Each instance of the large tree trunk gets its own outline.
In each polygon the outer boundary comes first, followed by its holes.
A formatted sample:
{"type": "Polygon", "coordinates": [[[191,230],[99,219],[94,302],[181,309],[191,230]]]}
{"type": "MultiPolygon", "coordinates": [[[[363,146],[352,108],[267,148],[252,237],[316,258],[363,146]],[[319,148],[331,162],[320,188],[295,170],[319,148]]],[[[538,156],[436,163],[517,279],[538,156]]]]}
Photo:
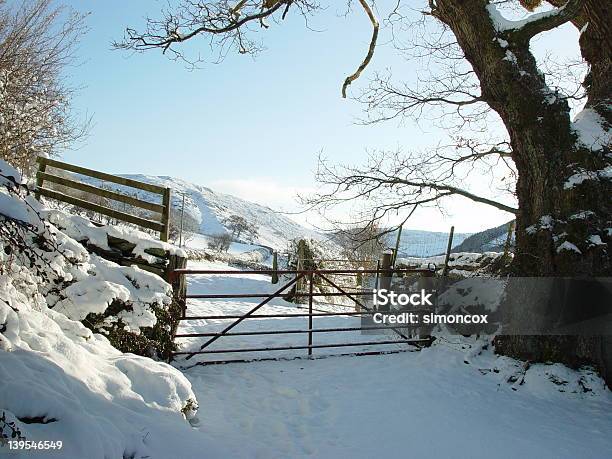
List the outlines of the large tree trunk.
{"type": "MultiPolygon", "coordinates": [[[[609,249],[612,238],[612,187],[611,177],[612,159],[609,145],[598,146],[594,149],[584,144],[571,121],[567,101],[549,89],[529,49],[529,43],[535,24],[528,30],[498,31],[487,7],[488,0],[437,0],[433,15],[449,26],[480,81],[483,98],[500,116],[509,133],[518,176],[516,191],[519,204],[516,232],[516,251],[513,267],[515,276],[612,276],[612,266],[609,249]]],[[[496,350],[521,358],[533,360],[554,360],[576,365],[587,362],[595,363],[604,373],[612,368],[606,362],[609,351],[601,338],[507,336],[498,338],[496,350]]],[[[602,63],[601,47],[595,49],[592,41],[601,39],[601,29],[594,27],[589,35],[584,34],[581,43],[584,52],[591,52],[598,65],[592,65],[590,75],[589,106],[601,108],[601,102],[610,98],[609,53],[602,63]]],[[[548,321],[562,314],[559,305],[548,304],[548,321]]]]}

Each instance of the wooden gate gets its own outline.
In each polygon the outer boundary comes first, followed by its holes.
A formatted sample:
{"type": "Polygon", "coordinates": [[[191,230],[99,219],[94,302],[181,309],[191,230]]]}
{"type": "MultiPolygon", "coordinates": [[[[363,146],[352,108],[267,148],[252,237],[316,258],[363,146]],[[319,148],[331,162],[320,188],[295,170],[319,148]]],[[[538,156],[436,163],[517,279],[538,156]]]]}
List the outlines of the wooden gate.
{"type": "Polygon", "coordinates": [[[169,230],[171,195],[171,190],[160,186],[97,171],[43,157],[37,158],[38,165],[36,197],[44,196],[110,217],[156,231],[160,232],[160,240],[167,242],[169,230]],[[104,206],[55,190],[44,187],[46,181],[65,187],[70,190],[77,190],[123,203],[159,214],[159,218],[154,220],[131,214],[104,206]],[[65,177],[49,173],[46,167],[50,167],[63,171],[70,172],[135,189],[145,191],[161,197],[161,203],[155,203],[117,192],[105,189],[65,177]]]}

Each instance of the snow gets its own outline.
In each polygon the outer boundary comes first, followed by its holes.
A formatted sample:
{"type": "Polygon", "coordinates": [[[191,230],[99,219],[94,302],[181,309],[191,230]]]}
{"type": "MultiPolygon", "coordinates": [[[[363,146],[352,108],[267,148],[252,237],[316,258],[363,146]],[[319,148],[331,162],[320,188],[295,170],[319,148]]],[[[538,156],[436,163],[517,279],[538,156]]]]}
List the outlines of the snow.
{"type": "Polygon", "coordinates": [[[502,59],[508,61],[516,65],[518,65],[518,62],[516,57],[514,53],[513,54],[510,50],[506,50],[505,57],[502,59]]]}
{"type": "MultiPolygon", "coordinates": [[[[561,365],[529,364],[494,355],[487,340],[439,336],[431,348],[418,351],[412,346],[387,345],[386,349],[410,352],[368,357],[329,357],[336,349],[316,351],[317,359],[190,367],[183,372],[168,364],[116,350],[103,335],[94,333],[75,319],[102,310],[113,300],[128,301],[133,309],[120,318],[135,331],[154,320],[149,307],[168,302],[169,286],[156,276],[134,267],[123,267],[89,254],[75,239],[84,237],[103,242],[109,233],[105,228],[98,231],[76,217],[36,207],[36,201],[25,201],[0,192],[0,214],[21,215],[57,244],[49,252],[37,251],[48,265],[47,274],[59,282],[44,280],[29,265],[0,251],[0,412],[16,423],[23,436],[32,441],[63,440],[64,449],[44,453],[45,457],[70,459],[139,458],[161,459],[282,457],[357,458],[407,456],[488,458],[492,457],[605,458],[612,449],[612,395],[591,369],[572,370],[561,365]],[[50,214],[59,227],[38,221],[36,212],[50,214]]],[[[270,292],[277,289],[265,275],[240,273],[233,275],[206,275],[189,278],[190,293],[270,292]]],[[[189,314],[242,314],[256,305],[258,300],[200,300],[189,303],[189,314]]],[[[233,331],[305,328],[305,318],[247,320],[233,331]]],[[[249,340],[236,336],[231,344],[219,341],[218,346],[305,344],[305,335],[259,336],[249,340]]],[[[374,340],[378,337],[349,332],[315,334],[315,343],[374,340]]],[[[184,324],[181,331],[216,331],[228,324],[222,320],[199,320],[184,324]]],[[[258,312],[303,313],[305,308],[276,298],[258,312]]],[[[358,318],[316,318],[314,327],[359,326],[358,318]]],[[[500,254],[453,254],[453,267],[477,266],[480,258],[500,254]]],[[[320,311],[346,311],[346,307],[321,301],[314,305],[320,311]]],[[[198,262],[190,267],[230,269],[225,263],[198,262]]],[[[492,298],[478,297],[489,311],[497,307],[492,298]]],[[[198,348],[202,338],[184,340],[188,349],[198,348]]],[[[475,281],[467,278],[462,285],[476,294],[475,281]]],[[[251,253],[247,245],[233,247],[238,255],[251,253]]],[[[136,236],[143,250],[148,241],[136,236]]],[[[177,359],[175,366],[185,367],[185,360],[177,359]]],[[[503,286],[494,280],[497,293],[503,286]]]]}
{"type": "Polygon", "coordinates": [[[596,246],[603,245],[608,245],[602,241],[600,236],[598,235],[590,235],[588,239],[588,240],[591,244],[596,246]]]}
{"type": "MultiPolygon", "coordinates": [[[[486,339],[440,336],[431,348],[410,352],[364,357],[334,357],[322,352],[312,359],[191,366],[184,370],[200,403],[208,409],[197,427],[223,455],[207,454],[211,458],[293,457],[337,458],[404,457],[409,450],[409,456],[491,458],[537,457],[542,458],[604,458],[612,447],[612,439],[608,434],[612,424],[612,395],[592,370],[573,371],[561,365],[527,364],[494,355],[486,339]]],[[[272,288],[267,277],[255,274],[193,276],[189,284],[190,293],[267,292],[272,288]]],[[[188,312],[195,314],[240,313],[256,305],[256,300],[243,301],[191,300],[188,312]]],[[[303,319],[258,319],[241,330],[252,330],[304,328],[303,319]]],[[[288,343],[278,336],[258,336],[247,342],[236,336],[218,346],[237,348],[288,343]]],[[[182,331],[218,330],[227,323],[203,321],[183,327],[182,331]]],[[[291,312],[297,306],[276,299],[265,312],[291,312]]],[[[330,333],[326,339],[315,334],[315,342],[351,340],[346,334],[330,333]]],[[[479,298],[488,310],[494,311],[498,300],[493,292],[489,298],[479,298]]],[[[227,264],[199,263],[193,268],[228,269],[227,264]]],[[[475,280],[466,279],[463,286],[476,292],[475,280]]],[[[190,338],[189,348],[195,349],[204,338],[190,338]]],[[[498,294],[503,287],[503,281],[491,279],[498,294]]],[[[179,359],[174,365],[185,368],[185,361],[179,359]]],[[[315,328],[331,324],[315,322],[315,328]]],[[[318,303],[317,308],[333,307],[318,303]]]]}
{"type": "Polygon", "coordinates": [[[574,214],[569,217],[570,220],[586,219],[596,214],[592,211],[588,210],[586,211],[581,211],[574,214]]]}
{"type": "Polygon", "coordinates": [[[86,241],[103,249],[109,250],[108,241],[109,236],[125,240],[136,245],[133,251],[134,255],[139,256],[147,261],[153,257],[145,252],[148,249],[160,249],[170,254],[185,257],[186,255],[184,251],[174,245],[154,239],[148,234],[131,227],[114,225],[96,226],[88,219],[58,210],[47,209],[44,215],[47,219],[56,226],[71,237],[81,242],[86,241]]]}
{"type": "Polygon", "coordinates": [[[435,458],[458,457],[477,459],[525,457],[547,459],[606,458],[612,448],[612,395],[590,371],[576,372],[559,365],[533,365],[526,371],[521,363],[494,355],[477,342],[454,338],[450,340],[441,339],[431,348],[418,352],[379,356],[353,357],[331,357],[327,359],[204,366],[190,368],[186,374],[203,405],[208,408],[199,428],[216,446],[225,448],[223,457],[242,458],[264,457],[321,458],[422,457],[435,458]]]}
{"type": "Polygon", "coordinates": [[[21,174],[13,167],[6,162],[0,158],[0,186],[13,186],[21,183],[21,174]]]}
{"type": "Polygon", "coordinates": [[[566,241],[557,247],[557,252],[559,253],[562,251],[572,251],[577,253],[580,254],[582,253],[578,247],[574,244],[568,241],[566,241]]]}
{"type": "Polygon", "coordinates": [[[0,250],[0,414],[13,422],[28,441],[62,440],[63,450],[47,451],[43,455],[62,459],[144,457],[164,459],[174,457],[200,457],[203,450],[219,458],[222,450],[208,443],[208,438],[193,429],[190,423],[196,423],[197,400],[190,383],[180,371],[167,364],[131,354],[125,354],[115,349],[103,335],[94,332],[67,316],[82,317],[86,312],[99,312],[113,299],[128,301],[134,309],[120,318],[134,328],[154,323],[155,317],[148,316],[152,302],[162,306],[168,299],[168,285],[159,278],[136,268],[122,267],[88,254],[80,244],[52,226],[36,219],[36,201],[25,203],[30,198],[9,195],[0,186],[0,215],[17,209],[36,223],[35,227],[52,245],[43,250],[30,239],[24,240],[42,262],[37,271],[19,256],[7,254],[3,240],[0,250]]]}
{"type": "Polygon", "coordinates": [[[498,37],[496,40],[500,45],[501,47],[506,48],[509,46],[509,42],[508,41],[498,37]]]}
{"type": "Polygon", "coordinates": [[[577,114],[571,126],[578,136],[579,143],[593,151],[598,151],[609,147],[612,142],[612,131],[606,127],[605,120],[594,110],[590,108],[586,108],[577,114]]]}
{"type": "Polygon", "coordinates": [[[471,278],[463,279],[453,284],[438,297],[438,305],[452,305],[454,309],[468,307],[478,305],[483,307],[485,311],[492,313],[497,311],[503,297],[504,290],[506,285],[506,280],[498,278],[472,277],[471,278]]]}
{"type": "Polygon", "coordinates": [[[46,423],[16,423],[27,440],[63,440],[64,447],[61,452],[46,453],[46,457],[59,457],[70,459],[138,456],[165,458],[172,457],[180,443],[186,457],[197,457],[207,442],[207,438],[194,434],[185,418],[194,418],[194,409],[182,411],[185,407],[194,406],[196,398],[187,379],[177,370],[166,364],[130,354],[123,354],[112,347],[105,337],[93,333],[81,324],[47,307],[44,297],[38,291],[38,280],[27,269],[16,269],[0,275],[0,322],[3,326],[0,335],[0,409],[12,418],[44,418],[46,423]]]}
{"type": "Polygon", "coordinates": [[[557,15],[562,11],[564,7],[541,12],[539,13],[531,14],[525,18],[520,20],[510,20],[504,17],[493,3],[489,3],[486,7],[492,22],[495,28],[498,32],[505,32],[520,29],[527,24],[541,19],[547,17],[557,15]]]}
{"type": "MultiPolygon", "coordinates": [[[[504,256],[504,252],[485,252],[481,253],[463,252],[450,254],[448,266],[449,266],[449,273],[465,277],[471,277],[475,275],[494,261],[504,256]]],[[[445,255],[438,255],[440,256],[426,257],[422,258],[418,257],[399,257],[395,264],[399,266],[407,266],[419,268],[430,268],[435,267],[436,271],[442,269],[444,265],[445,255]]]]}
{"type": "Polygon", "coordinates": [[[564,184],[564,189],[571,189],[579,185],[588,180],[612,180],[612,165],[604,168],[604,169],[596,171],[588,171],[581,169],[569,177],[564,184]]]}

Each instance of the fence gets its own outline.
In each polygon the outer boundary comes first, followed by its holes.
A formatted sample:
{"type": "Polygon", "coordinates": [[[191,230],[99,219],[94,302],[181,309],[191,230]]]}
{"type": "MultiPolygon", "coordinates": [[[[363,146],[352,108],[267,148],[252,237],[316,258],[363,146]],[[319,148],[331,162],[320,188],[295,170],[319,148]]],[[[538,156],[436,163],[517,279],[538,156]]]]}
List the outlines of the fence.
{"type": "MultiPolygon", "coordinates": [[[[185,338],[202,337],[207,339],[198,350],[173,352],[173,357],[184,354],[186,361],[199,354],[235,354],[244,353],[297,350],[305,350],[310,358],[314,349],[371,346],[395,344],[409,344],[426,345],[432,343],[430,338],[412,338],[403,330],[392,328],[396,336],[391,339],[372,341],[344,342],[317,344],[313,342],[315,333],[338,333],[354,331],[390,329],[388,326],[313,328],[313,318],[318,317],[349,316],[363,316],[372,315],[376,313],[371,307],[366,306],[360,297],[371,295],[371,290],[359,289],[351,291],[337,284],[331,277],[343,275],[361,276],[369,274],[378,276],[387,276],[407,274],[419,274],[426,277],[433,276],[433,271],[426,269],[391,269],[386,270],[374,269],[325,269],[303,270],[253,270],[245,271],[223,270],[201,270],[179,269],[172,272],[174,277],[194,275],[240,275],[249,274],[288,275],[295,276],[271,294],[252,293],[190,294],[185,290],[183,303],[184,307],[181,321],[200,320],[223,320],[227,319],[234,320],[220,332],[175,334],[175,338],[185,338]],[[188,299],[238,299],[240,298],[263,298],[260,302],[243,315],[210,315],[188,316],[188,299]],[[235,336],[282,335],[299,334],[308,336],[304,345],[254,347],[211,349],[210,346],[219,339],[235,336]],[[254,314],[275,298],[285,298],[288,290],[303,279],[307,280],[307,290],[298,295],[309,299],[307,312],[299,313],[254,314]],[[267,318],[307,318],[306,328],[286,330],[279,329],[231,332],[234,328],[245,320],[267,318]],[[329,311],[315,312],[313,304],[314,297],[344,296],[355,302],[355,309],[351,311],[329,311]],[[314,291],[315,277],[333,287],[337,291],[324,293],[314,291]]],[[[218,360],[198,362],[202,364],[212,364],[234,362],[243,362],[255,360],[271,360],[270,358],[218,360]]],[[[355,355],[388,353],[390,351],[371,351],[367,352],[335,355],[355,355]]]]}
{"type": "Polygon", "coordinates": [[[39,157],[37,160],[38,164],[36,197],[44,196],[110,217],[156,231],[160,232],[160,239],[166,243],[168,239],[170,220],[170,203],[171,193],[170,189],[139,181],[109,174],[54,160],[47,158],[39,157]],[[46,167],[50,167],[63,171],[70,172],[135,189],[144,191],[161,196],[161,204],[146,201],[133,196],[102,188],[69,178],[49,173],[46,167]],[[45,182],[60,185],[70,190],[77,190],[153,212],[159,214],[159,218],[154,220],[124,212],[91,202],[75,196],[45,187],[45,182]]]}

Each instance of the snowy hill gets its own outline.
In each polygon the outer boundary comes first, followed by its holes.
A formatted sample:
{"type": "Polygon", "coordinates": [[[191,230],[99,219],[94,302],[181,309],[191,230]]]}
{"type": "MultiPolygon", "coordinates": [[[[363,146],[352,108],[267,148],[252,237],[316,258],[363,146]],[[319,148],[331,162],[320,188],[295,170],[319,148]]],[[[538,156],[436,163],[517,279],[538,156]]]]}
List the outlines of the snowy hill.
{"type": "Polygon", "coordinates": [[[503,251],[506,243],[508,232],[508,227],[511,222],[509,222],[497,227],[488,229],[465,238],[459,245],[453,247],[453,252],[489,252],[487,251],[499,252],[503,251]]]}
{"type": "MultiPolygon", "coordinates": [[[[249,223],[258,228],[258,234],[252,241],[246,235],[244,242],[285,250],[289,241],[303,237],[317,239],[326,239],[324,235],[299,224],[273,209],[226,194],[217,192],[207,187],[185,181],[181,179],[165,176],[131,175],[122,175],[125,177],[165,187],[169,187],[173,190],[172,205],[179,210],[182,204],[182,194],[185,193],[185,212],[200,223],[200,233],[204,235],[215,235],[229,230],[225,219],[234,215],[241,216],[249,223]]],[[[445,253],[449,233],[404,229],[401,236],[400,251],[401,256],[416,256],[423,257],[445,253]]],[[[454,233],[454,246],[463,242],[471,233],[454,233]]],[[[391,236],[392,243],[395,244],[395,236],[391,236]]]]}
{"type": "MultiPolygon", "coordinates": [[[[171,188],[172,192],[172,205],[179,213],[182,206],[183,194],[185,198],[185,214],[199,225],[197,232],[202,235],[214,235],[231,231],[228,226],[227,219],[234,216],[245,218],[246,222],[257,229],[257,235],[253,236],[247,233],[240,236],[240,240],[245,243],[264,246],[280,250],[286,249],[289,241],[298,238],[309,238],[320,239],[324,236],[293,221],[282,214],[268,207],[251,202],[226,194],[217,192],[207,187],[169,176],[153,176],[137,174],[124,174],[123,177],[171,188]]],[[[158,198],[145,191],[138,191],[137,196],[142,199],[158,201],[158,198]]],[[[119,185],[114,185],[117,190],[134,194],[134,189],[128,189],[119,185]]],[[[83,179],[91,183],[96,183],[97,179],[83,179]]]]}
{"type": "MultiPolygon", "coordinates": [[[[232,233],[228,223],[230,217],[242,217],[248,224],[257,229],[257,234],[243,233],[238,239],[242,244],[234,244],[232,250],[241,252],[253,250],[260,246],[282,251],[286,250],[289,242],[297,238],[328,240],[326,235],[303,226],[274,209],[230,195],[218,192],[204,186],[173,177],[136,174],[121,174],[124,177],[172,189],[172,206],[178,214],[182,206],[183,194],[185,198],[185,218],[196,222],[197,234],[186,246],[197,249],[206,247],[210,236],[222,233],[232,233]]],[[[399,251],[401,257],[429,257],[442,254],[446,251],[449,232],[436,232],[403,228],[399,251]]],[[[484,252],[498,250],[498,245],[494,241],[489,244],[479,244],[476,248],[471,243],[467,249],[463,244],[489,231],[474,234],[454,232],[453,252],[484,252]]],[[[114,189],[147,200],[156,201],[160,198],[145,191],[138,191],[118,185],[112,185],[114,189]]],[[[78,179],[97,185],[103,184],[95,179],[84,177],[78,179]]],[[[505,241],[505,228],[500,234],[494,233],[487,241],[500,237],[505,241]]],[[[389,245],[395,245],[395,234],[390,234],[389,245]]],[[[110,185],[105,181],[104,186],[110,185]]]]}

